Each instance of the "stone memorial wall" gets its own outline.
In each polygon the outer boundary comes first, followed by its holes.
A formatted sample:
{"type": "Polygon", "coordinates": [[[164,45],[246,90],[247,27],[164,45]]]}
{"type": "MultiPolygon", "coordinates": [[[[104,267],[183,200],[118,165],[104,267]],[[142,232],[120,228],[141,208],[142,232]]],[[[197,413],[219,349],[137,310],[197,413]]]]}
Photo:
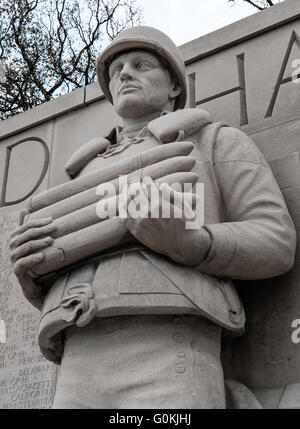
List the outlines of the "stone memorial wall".
{"type": "MultiPolygon", "coordinates": [[[[39,351],[36,335],[39,313],[25,301],[10,266],[8,243],[11,232],[18,223],[18,212],[25,207],[29,197],[68,180],[63,167],[71,154],[84,143],[98,136],[106,135],[119,120],[109,103],[105,100],[98,86],[94,83],[0,123],[0,383],[0,408],[50,408],[55,388],[56,367],[44,359],[39,351]]],[[[181,46],[187,67],[189,94],[188,108],[198,106],[209,111],[215,120],[225,122],[241,129],[252,137],[269,162],[284,158],[284,163],[273,161],[274,171],[278,176],[287,199],[291,200],[290,210],[295,217],[299,217],[295,195],[288,192],[298,187],[300,140],[300,5],[298,0],[287,0],[283,3],[181,46]],[[285,173],[291,167],[290,174],[285,173]]],[[[225,373],[230,377],[242,381],[257,392],[263,403],[265,390],[273,389],[275,393],[267,405],[277,407],[283,386],[296,386],[300,381],[300,346],[291,341],[292,321],[300,318],[298,275],[295,269],[289,276],[274,283],[261,286],[256,283],[253,288],[247,284],[242,291],[248,317],[248,333],[233,345],[230,339],[225,347],[224,360],[225,373]],[[249,347],[261,351],[261,361],[255,360],[249,351],[249,347]],[[251,335],[255,325],[259,326],[261,334],[251,335]],[[242,372],[246,364],[249,369],[247,375],[242,372]],[[256,295],[248,293],[249,289],[257,291],[256,295]],[[260,306],[255,305],[259,294],[260,306]]]]}

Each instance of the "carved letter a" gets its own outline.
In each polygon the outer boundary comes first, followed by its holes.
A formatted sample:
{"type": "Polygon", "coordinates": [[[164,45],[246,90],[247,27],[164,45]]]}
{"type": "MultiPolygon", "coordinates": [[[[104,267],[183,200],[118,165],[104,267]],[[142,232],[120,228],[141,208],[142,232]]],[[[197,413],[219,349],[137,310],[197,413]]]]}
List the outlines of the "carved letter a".
{"type": "Polygon", "coordinates": [[[293,31],[286,51],[280,71],[274,90],[272,96],[271,100],[266,113],[265,118],[270,117],[273,115],[273,111],[281,85],[285,84],[292,81],[295,78],[292,76],[286,78],[283,78],[291,53],[294,43],[296,42],[300,49],[300,41],[298,36],[296,32],[294,31],[293,31]]]}

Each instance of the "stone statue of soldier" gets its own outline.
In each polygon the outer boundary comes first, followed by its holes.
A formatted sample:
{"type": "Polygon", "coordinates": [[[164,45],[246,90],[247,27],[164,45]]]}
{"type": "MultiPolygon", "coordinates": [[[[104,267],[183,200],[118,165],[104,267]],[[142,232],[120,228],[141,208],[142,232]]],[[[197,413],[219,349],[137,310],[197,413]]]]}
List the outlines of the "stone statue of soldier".
{"type": "MultiPolygon", "coordinates": [[[[45,260],[45,250],[55,247],[55,220],[44,218],[27,221],[14,232],[11,241],[11,256],[15,271],[27,299],[42,311],[39,332],[40,349],[48,359],[60,365],[53,408],[226,408],[223,371],[220,361],[221,336],[223,331],[235,335],[243,334],[245,318],[242,304],[231,279],[260,279],[279,276],[293,267],[296,240],[295,229],[278,186],[265,159],[250,138],[240,131],[220,123],[213,123],[208,113],[199,109],[184,109],[187,93],[184,63],[179,50],[167,36],[154,28],[141,26],[122,31],[98,59],[97,70],[100,86],[124,123],[123,128],[115,127],[107,138],[98,138],[86,144],[68,161],[66,169],[72,179],[85,176],[150,148],[174,142],[191,142],[195,145],[192,154],[196,161],[192,171],[198,175],[198,183],[204,183],[204,225],[196,229],[186,229],[184,218],[124,218],[124,226],[132,239],[130,243],[114,246],[56,274],[54,281],[31,275],[33,269],[45,260]]],[[[150,179],[149,186],[155,182],[150,179]]]]}

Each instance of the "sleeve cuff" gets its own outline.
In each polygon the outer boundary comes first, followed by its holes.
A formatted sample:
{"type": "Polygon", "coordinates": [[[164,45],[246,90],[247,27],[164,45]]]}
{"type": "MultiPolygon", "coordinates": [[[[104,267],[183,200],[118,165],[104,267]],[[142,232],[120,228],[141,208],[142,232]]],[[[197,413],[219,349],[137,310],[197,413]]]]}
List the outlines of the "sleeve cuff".
{"type": "Polygon", "coordinates": [[[196,268],[206,273],[217,276],[226,276],[227,268],[230,264],[234,256],[236,247],[236,243],[232,232],[229,226],[224,223],[216,224],[203,226],[203,230],[207,232],[210,238],[210,247],[205,257],[201,263],[196,266],[196,268]]]}

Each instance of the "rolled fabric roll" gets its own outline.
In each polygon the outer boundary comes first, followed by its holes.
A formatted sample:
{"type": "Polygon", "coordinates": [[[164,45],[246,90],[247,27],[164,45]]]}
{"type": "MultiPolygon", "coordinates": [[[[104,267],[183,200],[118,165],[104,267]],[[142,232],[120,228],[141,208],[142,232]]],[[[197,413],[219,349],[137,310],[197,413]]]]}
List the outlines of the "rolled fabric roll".
{"type": "Polygon", "coordinates": [[[165,143],[173,141],[184,140],[201,128],[211,122],[211,118],[209,113],[199,108],[191,108],[176,111],[152,120],[147,126],[148,130],[162,143],[165,143]]]}
{"type": "Polygon", "coordinates": [[[125,219],[113,218],[95,224],[75,232],[56,239],[53,245],[43,250],[44,260],[35,266],[27,273],[33,277],[38,277],[63,268],[79,261],[95,255],[107,249],[118,245],[122,243],[126,244],[132,240],[132,237],[125,226],[125,219]]]}
{"type": "MultiPolygon", "coordinates": [[[[56,219],[95,203],[99,201],[100,198],[97,192],[98,185],[84,191],[76,194],[43,208],[28,215],[25,220],[29,220],[43,218],[52,217],[56,219]]],[[[147,166],[136,171],[132,171],[128,176],[128,182],[132,181],[136,178],[150,177],[155,180],[166,175],[178,172],[188,172],[195,166],[195,159],[188,156],[175,156],[147,166]]],[[[119,192],[119,177],[109,182],[115,187],[116,193],[119,192]]],[[[175,145],[175,142],[170,144],[175,145]]],[[[108,197],[109,195],[104,196],[108,197]]]]}
{"type": "Polygon", "coordinates": [[[103,137],[99,137],[92,140],[86,143],[77,150],[66,163],[65,169],[67,173],[70,177],[74,177],[88,162],[98,154],[103,152],[108,147],[110,143],[107,139],[103,137]]]}
{"type": "MultiPolygon", "coordinates": [[[[106,220],[98,217],[96,209],[98,202],[97,202],[70,213],[55,220],[54,224],[56,228],[52,235],[53,238],[61,237],[65,235],[70,234],[76,231],[81,230],[89,226],[94,224],[106,220]]],[[[157,183],[166,183],[171,186],[178,183],[182,186],[187,183],[193,185],[196,183],[199,177],[197,174],[190,172],[177,172],[160,178],[155,181],[157,183]]],[[[109,198],[105,198],[100,201],[104,204],[109,198]]],[[[120,197],[116,194],[116,198],[120,197]]],[[[118,200],[116,200],[117,205],[118,200]]]]}
{"type": "Polygon", "coordinates": [[[119,161],[101,170],[90,173],[73,180],[52,188],[40,194],[33,196],[28,202],[28,211],[33,212],[49,206],[76,194],[83,192],[102,183],[108,182],[116,178],[121,175],[125,175],[163,160],[179,156],[188,155],[193,149],[195,145],[191,142],[182,142],[177,142],[160,145],[119,161]]]}
{"type": "MultiPolygon", "coordinates": [[[[58,228],[57,234],[66,234],[56,238],[53,244],[42,251],[44,255],[44,260],[35,266],[27,273],[33,277],[39,277],[64,268],[74,264],[85,259],[90,258],[108,249],[122,244],[126,244],[132,242],[132,237],[125,226],[125,220],[117,217],[102,220],[97,217],[96,209],[96,205],[84,208],[76,218],[75,213],[71,213],[71,220],[61,218],[57,220],[58,228]],[[70,232],[73,228],[79,228],[78,230],[70,232]],[[85,226],[88,222],[89,226],[85,226]]],[[[176,183],[195,183],[198,178],[198,174],[185,172],[172,174],[160,179],[159,182],[171,184],[176,183]]]]}

